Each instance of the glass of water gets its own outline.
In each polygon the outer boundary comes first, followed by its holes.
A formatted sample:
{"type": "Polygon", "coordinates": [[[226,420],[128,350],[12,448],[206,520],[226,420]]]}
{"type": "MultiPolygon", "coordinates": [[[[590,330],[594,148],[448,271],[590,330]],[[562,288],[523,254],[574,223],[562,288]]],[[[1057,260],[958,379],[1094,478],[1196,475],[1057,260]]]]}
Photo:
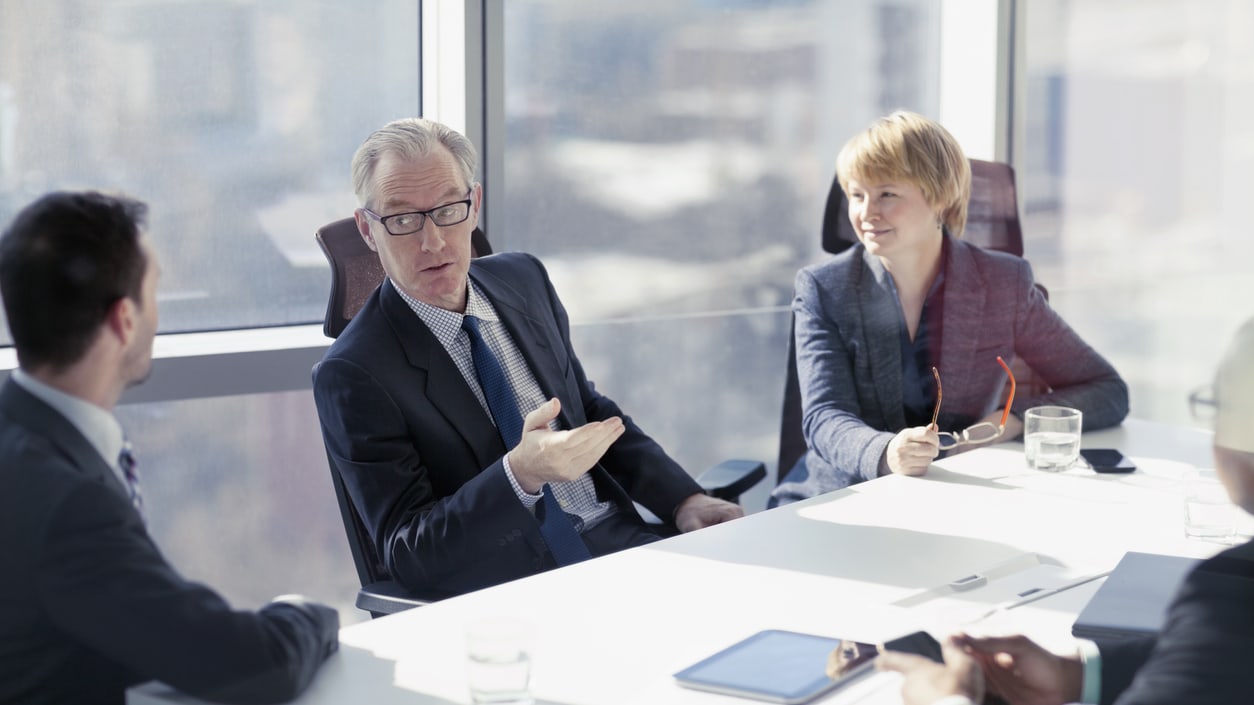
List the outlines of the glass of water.
{"type": "Polygon", "coordinates": [[[467,679],[472,700],[479,705],[530,705],[533,701],[529,689],[531,655],[534,627],[529,621],[519,618],[502,616],[475,620],[466,626],[467,679]]]}
{"type": "Polygon", "coordinates": [[[1232,538],[1235,528],[1236,510],[1214,469],[1206,468],[1187,468],[1184,475],[1184,525],[1186,537],[1225,542],[1232,538]]]}
{"type": "Polygon", "coordinates": [[[1065,470],[1072,466],[1078,458],[1082,425],[1082,412],[1073,408],[1057,406],[1042,406],[1028,409],[1024,416],[1024,437],[1026,461],[1029,467],[1038,470],[1054,472],[1065,470]]]}

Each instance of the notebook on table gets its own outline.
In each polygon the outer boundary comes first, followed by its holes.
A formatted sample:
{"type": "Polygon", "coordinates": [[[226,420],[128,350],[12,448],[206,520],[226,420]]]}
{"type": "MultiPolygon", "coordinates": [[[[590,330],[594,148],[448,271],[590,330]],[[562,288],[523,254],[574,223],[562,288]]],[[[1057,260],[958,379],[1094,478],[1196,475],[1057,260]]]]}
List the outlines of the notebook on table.
{"type": "Polygon", "coordinates": [[[1073,636],[1087,639],[1150,636],[1157,634],[1165,622],[1167,610],[1184,578],[1201,561],[1195,558],[1135,552],[1127,552],[1078,616],[1072,628],[1073,636]]]}

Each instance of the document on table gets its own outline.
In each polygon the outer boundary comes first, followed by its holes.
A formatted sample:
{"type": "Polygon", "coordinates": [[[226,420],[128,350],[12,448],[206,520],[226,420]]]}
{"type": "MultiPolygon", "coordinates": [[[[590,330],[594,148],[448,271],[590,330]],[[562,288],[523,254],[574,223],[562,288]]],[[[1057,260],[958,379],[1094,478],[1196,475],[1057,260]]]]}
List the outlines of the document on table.
{"type": "Polygon", "coordinates": [[[1080,573],[1034,553],[1027,553],[971,574],[956,576],[952,580],[920,591],[892,603],[896,606],[918,610],[928,625],[958,626],[981,620],[1000,612],[1011,610],[1066,591],[1109,575],[1109,571],[1096,573],[1080,573]]]}

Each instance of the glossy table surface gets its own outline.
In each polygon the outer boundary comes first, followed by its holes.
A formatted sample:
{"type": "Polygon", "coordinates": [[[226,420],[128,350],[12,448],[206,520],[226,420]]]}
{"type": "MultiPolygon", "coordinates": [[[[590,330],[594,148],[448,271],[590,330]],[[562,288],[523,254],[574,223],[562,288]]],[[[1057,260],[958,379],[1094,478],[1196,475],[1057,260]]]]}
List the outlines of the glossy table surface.
{"type": "MultiPolygon", "coordinates": [[[[744,703],[750,701],[680,688],[670,674],[758,630],[776,628],[874,642],[924,628],[940,637],[960,627],[977,631],[1024,631],[1053,649],[1069,648],[1071,622],[1102,580],[1061,588],[1108,572],[1128,550],[1208,557],[1224,547],[1183,536],[1180,476],[1187,466],[1211,466],[1208,433],[1130,419],[1122,427],[1083,435],[1083,447],[1118,447],[1139,466],[1128,475],[1100,475],[1080,466],[1056,475],[1026,469],[1020,443],[998,444],[940,460],[921,478],[890,476],[740,520],[342,629],[341,647],[298,703],[468,703],[463,632],[469,621],[495,615],[522,616],[536,624],[531,688],[538,702],[575,705],[629,703],[744,703]],[[1061,591],[1044,599],[1010,608],[1029,589],[1061,591]]],[[[852,689],[838,691],[819,702],[899,702],[895,676],[880,673],[852,689]]],[[[128,703],[196,702],[154,682],[129,691],[128,703]]]]}

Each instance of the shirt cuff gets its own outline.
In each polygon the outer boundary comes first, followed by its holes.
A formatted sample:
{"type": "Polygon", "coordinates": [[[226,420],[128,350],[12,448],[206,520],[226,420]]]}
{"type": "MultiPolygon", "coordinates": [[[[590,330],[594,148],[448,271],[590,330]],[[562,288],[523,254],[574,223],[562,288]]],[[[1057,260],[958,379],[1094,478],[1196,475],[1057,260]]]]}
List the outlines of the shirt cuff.
{"type": "Polygon", "coordinates": [[[502,457],[503,469],[509,483],[522,505],[529,510],[534,510],[535,505],[542,499],[542,495],[538,494],[534,495],[527,493],[521,486],[516,479],[510,466],[508,454],[502,457]]]}
{"type": "Polygon", "coordinates": [[[976,705],[971,699],[963,695],[950,695],[935,701],[932,705],[976,705]]]}
{"type": "Polygon", "coordinates": [[[1094,642],[1082,639],[1077,641],[1078,650],[1083,669],[1081,696],[1080,702],[1085,705],[1098,705],[1101,697],[1101,658],[1099,649],[1094,642]]]}

